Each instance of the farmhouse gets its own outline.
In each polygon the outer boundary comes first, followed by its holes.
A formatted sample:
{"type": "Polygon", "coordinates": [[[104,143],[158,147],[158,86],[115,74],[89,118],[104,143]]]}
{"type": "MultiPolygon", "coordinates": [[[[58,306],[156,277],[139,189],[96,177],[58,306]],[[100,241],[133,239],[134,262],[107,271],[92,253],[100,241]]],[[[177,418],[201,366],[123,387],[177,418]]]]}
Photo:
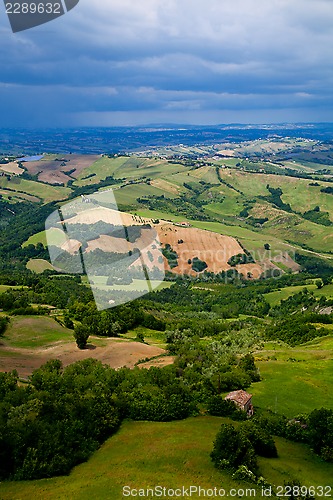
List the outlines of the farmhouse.
{"type": "Polygon", "coordinates": [[[223,399],[233,401],[241,410],[245,411],[249,415],[253,415],[252,395],[243,390],[239,390],[231,392],[223,399]]]}

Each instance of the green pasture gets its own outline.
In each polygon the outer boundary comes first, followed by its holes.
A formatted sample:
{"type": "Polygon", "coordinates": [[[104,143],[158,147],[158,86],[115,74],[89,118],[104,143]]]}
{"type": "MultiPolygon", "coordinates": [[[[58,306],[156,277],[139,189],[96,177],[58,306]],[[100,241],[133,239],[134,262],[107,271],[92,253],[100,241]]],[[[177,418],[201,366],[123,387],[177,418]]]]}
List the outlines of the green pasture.
{"type": "Polygon", "coordinates": [[[285,300],[291,296],[297,293],[298,293],[306,287],[309,291],[313,289],[313,291],[317,289],[316,285],[312,284],[308,285],[299,285],[286,287],[279,290],[277,290],[264,294],[265,298],[270,305],[272,307],[273,307],[280,303],[281,300],[285,300]]]}
{"type": "Polygon", "coordinates": [[[322,296],[333,299],[333,284],[323,286],[321,289],[316,289],[314,294],[319,297],[322,296]]]}
{"type": "Polygon", "coordinates": [[[239,216],[240,211],[244,208],[243,203],[239,201],[236,197],[232,197],[228,196],[221,202],[213,202],[205,205],[205,212],[212,215],[214,217],[215,216],[224,217],[222,216],[230,217],[239,216]]]}
{"type": "Polygon", "coordinates": [[[45,271],[46,270],[54,270],[54,267],[49,262],[44,259],[30,259],[26,265],[27,269],[36,273],[39,274],[45,271]]]}
{"type": "Polygon", "coordinates": [[[220,183],[217,176],[216,172],[216,168],[213,166],[204,166],[191,171],[191,176],[199,178],[197,179],[203,180],[208,183],[214,184],[218,184],[220,183]]]}
{"type": "Polygon", "coordinates": [[[33,235],[29,237],[27,241],[25,241],[22,245],[22,247],[25,247],[31,244],[35,246],[39,243],[42,243],[45,248],[46,244],[47,246],[46,233],[45,231],[41,231],[41,232],[33,234],[33,235]]]}
{"type": "Polygon", "coordinates": [[[279,290],[277,290],[265,294],[265,298],[269,304],[273,307],[280,303],[281,300],[284,300],[306,288],[310,291],[313,291],[315,296],[318,297],[324,296],[327,298],[333,298],[333,284],[325,285],[319,290],[315,284],[308,284],[306,285],[299,285],[286,287],[279,290]]]}
{"type": "MultiPolygon", "coordinates": [[[[63,231],[59,228],[55,228],[51,227],[53,228],[48,229],[48,239],[53,245],[60,246],[66,241],[66,237],[63,231]]],[[[46,230],[39,232],[34,234],[27,239],[22,245],[23,248],[31,244],[35,246],[39,243],[42,243],[45,248],[47,244],[46,230]]]]}
{"type": "Polygon", "coordinates": [[[332,356],[333,338],[331,337],[321,338],[304,345],[293,348],[272,342],[265,345],[264,350],[256,353],[256,364],[259,368],[262,381],[252,384],[250,391],[253,395],[253,404],[292,417],[301,413],[305,413],[317,408],[325,407],[333,409],[333,401],[328,396],[333,385],[333,361],[332,356]]]}
{"type": "Polygon", "coordinates": [[[114,175],[117,170],[127,161],[128,157],[120,157],[114,158],[102,157],[95,162],[91,165],[82,170],[80,174],[74,184],[80,186],[95,184],[99,182],[109,176],[114,175]],[[87,179],[85,178],[92,174],[96,174],[87,179]]]}
{"type": "Polygon", "coordinates": [[[167,178],[174,173],[186,170],[185,166],[178,164],[172,164],[162,159],[144,158],[132,156],[130,157],[121,157],[113,158],[103,157],[98,160],[92,165],[84,169],[79,176],[75,184],[80,186],[92,184],[95,184],[109,176],[113,175],[117,179],[138,179],[144,177],[153,179],[166,177],[167,178]],[[92,174],[96,174],[88,179],[84,179],[92,174]]]}
{"type": "MultiPolygon", "coordinates": [[[[123,496],[123,487],[127,485],[136,489],[152,487],[159,485],[169,488],[189,487],[193,485],[208,489],[216,487],[225,489],[227,493],[233,488],[249,489],[256,487],[252,484],[234,481],[228,472],[215,470],[209,455],[212,449],[214,439],[222,423],[230,422],[225,418],[202,416],[189,418],[185,420],[164,423],[158,422],[143,422],[125,421],[117,433],[106,441],[98,451],[94,453],[88,462],[75,467],[69,476],[65,476],[34,481],[4,482],[0,483],[0,496],[2,500],[80,500],[103,499],[122,500],[123,496]]],[[[279,456],[275,459],[259,459],[260,468],[269,482],[276,485],[283,485],[284,481],[298,479],[302,485],[331,485],[333,476],[333,464],[325,463],[313,454],[307,446],[288,442],[280,438],[275,438],[279,456]]],[[[203,498],[197,494],[193,494],[191,498],[203,498]]],[[[261,496],[258,488],[256,496],[261,496]]],[[[237,494],[236,498],[243,497],[237,494]]]]}
{"type": "Polygon", "coordinates": [[[318,204],[322,211],[328,211],[331,215],[333,221],[333,196],[325,193],[321,193],[320,189],[332,185],[323,181],[319,181],[320,186],[310,186],[311,180],[271,174],[256,174],[237,170],[224,169],[220,169],[220,176],[227,182],[244,193],[247,197],[268,196],[269,192],[266,188],[267,184],[275,188],[280,187],[283,192],[281,199],[285,203],[289,203],[294,211],[302,213],[313,208],[318,204]]]}
{"type": "Polygon", "coordinates": [[[242,192],[245,196],[250,197],[256,197],[260,195],[264,196],[269,194],[266,188],[266,184],[270,182],[263,180],[268,177],[275,177],[273,176],[268,176],[264,174],[256,174],[250,173],[243,171],[230,169],[226,169],[220,168],[220,175],[223,180],[235,188],[242,192]]]}
{"type": "Polygon", "coordinates": [[[235,167],[237,163],[238,163],[242,160],[238,157],[231,157],[229,158],[224,158],[217,160],[211,160],[214,165],[219,166],[235,167]]]}
{"type": "Polygon", "coordinates": [[[180,164],[169,163],[165,160],[159,159],[146,158],[130,157],[115,173],[115,178],[136,178],[147,177],[152,179],[164,177],[168,179],[171,175],[177,172],[181,172],[186,170],[186,167],[180,164]]]}
{"type": "Polygon", "coordinates": [[[132,340],[136,339],[138,333],[142,333],[144,336],[144,340],[147,344],[163,348],[167,348],[167,345],[165,341],[165,333],[147,328],[142,326],[139,326],[132,330],[129,330],[126,334],[122,334],[121,337],[132,340]]]}
{"type": "Polygon", "coordinates": [[[0,285],[0,293],[3,293],[7,291],[8,290],[12,290],[23,289],[21,288],[25,289],[28,287],[24,286],[20,286],[4,285],[0,285]]]}
{"type": "Polygon", "coordinates": [[[3,176],[0,180],[0,187],[5,188],[9,188],[13,190],[19,194],[23,192],[24,193],[34,196],[42,200],[46,203],[67,198],[71,191],[70,188],[59,186],[54,186],[40,182],[23,179],[17,177],[13,177],[9,180],[3,176]]]}
{"type": "MultiPolygon", "coordinates": [[[[10,347],[31,349],[36,348],[43,347],[54,344],[56,342],[73,342],[73,331],[63,327],[52,318],[43,316],[16,316],[12,318],[3,338],[3,342],[10,347]]],[[[0,352],[2,353],[1,347],[0,352]]]]}
{"type": "MultiPolygon", "coordinates": [[[[147,280],[133,279],[133,283],[126,285],[117,284],[111,285],[106,284],[108,277],[106,276],[93,276],[92,278],[93,282],[92,287],[97,286],[101,290],[110,291],[114,290],[133,291],[143,291],[147,290],[147,280]]],[[[172,282],[163,281],[158,285],[157,289],[160,290],[164,288],[171,288],[172,282]]],[[[151,280],[152,287],[156,286],[160,282],[151,280]]]]}
{"type": "Polygon", "coordinates": [[[117,189],[113,191],[117,204],[122,205],[133,205],[137,204],[137,198],[145,197],[150,196],[159,196],[163,195],[169,198],[174,198],[178,195],[166,191],[145,183],[127,185],[121,188],[117,189]]]}
{"type": "Polygon", "coordinates": [[[199,187],[200,185],[200,180],[207,180],[203,178],[195,175],[195,171],[193,170],[187,170],[189,171],[182,170],[181,172],[175,173],[169,177],[165,176],[166,179],[181,187],[182,187],[184,183],[190,184],[194,187],[199,187]]]}

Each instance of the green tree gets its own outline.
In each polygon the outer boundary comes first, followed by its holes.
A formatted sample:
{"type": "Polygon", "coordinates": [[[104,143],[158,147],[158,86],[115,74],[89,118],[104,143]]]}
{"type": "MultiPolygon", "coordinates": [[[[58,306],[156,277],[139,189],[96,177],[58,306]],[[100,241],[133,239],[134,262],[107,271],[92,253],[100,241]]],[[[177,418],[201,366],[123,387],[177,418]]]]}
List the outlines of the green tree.
{"type": "Polygon", "coordinates": [[[77,345],[79,349],[83,349],[86,347],[89,336],[89,331],[88,327],[82,324],[80,324],[75,326],[74,331],[74,337],[77,345]]]}
{"type": "Polygon", "coordinates": [[[74,325],[72,319],[70,317],[68,312],[66,311],[63,316],[64,326],[69,329],[74,329],[74,325]]]}
{"type": "Polygon", "coordinates": [[[0,317],[0,337],[3,336],[9,323],[9,318],[5,316],[4,317],[0,317]]]}
{"type": "Polygon", "coordinates": [[[138,332],[135,340],[138,342],[144,343],[144,334],[142,332],[138,332]]]}
{"type": "Polygon", "coordinates": [[[321,289],[323,287],[323,283],[321,279],[317,279],[315,283],[317,287],[317,289],[321,289]]]}
{"type": "Polygon", "coordinates": [[[229,468],[233,469],[245,464],[252,472],[257,473],[258,469],[255,453],[251,443],[244,434],[237,430],[230,424],[222,424],[221,428],[216,437],[211,455],[212,460],[217,468],[229,468]]]}

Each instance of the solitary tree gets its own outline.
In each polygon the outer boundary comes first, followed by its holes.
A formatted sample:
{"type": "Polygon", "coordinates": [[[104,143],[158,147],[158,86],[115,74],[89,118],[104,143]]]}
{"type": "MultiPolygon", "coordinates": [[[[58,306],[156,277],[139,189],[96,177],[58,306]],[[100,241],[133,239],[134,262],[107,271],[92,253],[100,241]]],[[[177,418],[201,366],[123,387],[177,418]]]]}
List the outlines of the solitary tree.
{"type": "Polygon", "coordinates": [[[86,347],[89,336],[89,329],[84,325],[80,324],[75,326],[74,331],[74,337],[76,342],[79,349],[83,349],[86,347]]]}
{"type": "Polygon", "coordinates": [[[317,279],[315,283],[318,289],[321,289],[323,286],[323,281],[321,279],[317,279]]]}

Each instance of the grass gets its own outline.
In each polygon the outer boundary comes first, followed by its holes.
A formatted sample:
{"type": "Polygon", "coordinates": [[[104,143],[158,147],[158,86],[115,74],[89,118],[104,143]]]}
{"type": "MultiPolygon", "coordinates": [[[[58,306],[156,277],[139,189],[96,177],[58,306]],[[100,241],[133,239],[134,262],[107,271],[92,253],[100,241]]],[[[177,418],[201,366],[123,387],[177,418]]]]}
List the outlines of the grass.
{"type": "Polygon", "coordinates": [[[168,192],[167,194],[164,190],[145,183],[138,184],[128,185],[124,187],[113,191],[117,204],[122,205],[130,205],[137,204],[137,198],[145,197],[150,196],[159,196],[164,195],[169,198],[175,198],[176,194],[168,192]]]}
{"type": "Polygon", "coordinates": [[[321,289],[316,289],[314,293],[314,295],[318,297],[323,296],[324,296],[327,298],[332,298],[333,300],[333,284],[323,286],[321,289]]]}
{"type": "Polygon", "coordinates": [[[80,174],[77,178],[75,185],[84,186],[84,185],[95,184],[109,176],[113,175],[118,168],[128,159],[124,157],[112,158],[102,157],[90,166],[85,168],[80,174]],[[92,174],[96,174],[86,179],[84,178],[92,174]]]}
{"type": "Polygon", "coordinates": [[[29,237],[27,241],[25,241],[22,245],[22,247],[25,247],[31,244],[35,246],[39,243],[42,243],[45,248],[47,244],[46,235],[46,231],[42,231],[37,233],[36,233],[29,237]]]}
{"type": "Polygon", "coordinates": [[[329,212],[331,220],[333,221],[333,199],[332,195],[321,193],[320,189],[329,184],[321,181],[319,187],[310,186],[310,179],[302,179],[270,174],[255,174],[226,168],[220,170],[221,177],[229,184],[243,193],[238,204],[230,200],[221,204],[206,205],[205,209],[207,213],[217,216],[237,216],[242,208],[242,201],[259,196],[268,196],[267,184],[275,188],[280,187],[283,192],[281,199],[285,203],[289,203],[294,211],[300,215],[290,214],[273,208],[268,204],[263,211],[259,204],[250,212],[253,217],[262,217],[267,216],[269,220],[262,229],[261,233],[270,234],[288,242],[296,242],[300,244],[305,244],[317,251],[324,252],[333,249],[333,237],[331,228],[310,222],[301,218],[302,213],[319,205],[321,210],[329,212]]]}
{"type": "Polygon", "coordinates": [[[12,177],[9,182],[4,176],[0,180],[0,187],[9,188],[19,193],[26,193],[35,196],[40,199],[47,203],[52,201],[61,200],[67,198],[71,191],[70,188],[59,186],[53,186],[40,182],[23,179],[16,177],[12,177]]]}
{"type": "Polygon", "coordinates": [[[45,230],[34,234],[27,239],[22,245],[23,248],[31,244],[35,246],[39,243],[42,243],[44,247],[46,247],[49,239],[49,243],[56,246],[60,246],[66,241],[66,237],[61,229],[52,227],[48,229],[48,237],[45,230]]]}
{"type": "Polygon", "coordinates": [[[252,384],[251,389],[253,396],[254,405],[284,414],[290,417],[324,406],[333,409],[333,400],[327,397],[333,385],[333,361],[332,357],[333,337],[321,338],[304,345],[292,348],[272,342],[266,344],[264,350],[255,354],[256,362],[262,378],[260,382],[252,384]]]}
{"type": "Polygon", "coordinates": [[[183,165],[175,164],[171,164],[164,160],[139,158],[134,156],[132,157],[123,157],[111,158],[103,157],[95,162],[95,163],[81,172],[75,185],[83,186],[84,185],[94,184],[112,175],[118,179],[126,178],[127,179],[138,179],[144,177],[153,179],[167,177],[176,172],[187,170],[183,165]],[[95,173],[95,175],[87,180],[83,178],[95,173]]]}
{"type": "MultiPolygon", "coordinates": [[[[132,291],[141,290],[143,291],[148,290],[147,280],[133,279],[132,283],[128,285],[116,285],[118,284],[110,285],[105,285],[108,278],[107,276],[93,276],[93,286],[98,286],[99,289],[108,291],[109,290],[119,290],[132,291]]],[[[170,288],[173,283],[165,281],[159,284],[156,289],[159,290],[165,288],[170,288]]],[[[160,282],[151,280],[150,282],[153,288],[160,282]]]]}
{"type": "Polygon", "coordinates": [[[21,286],[5,285],[0,285],[0,293],[3,293],[10,289],[14,289],[15,290],[23,288],[27,288],[26,286],[22,286],[21,288],[21,286]]]}
{"type": "Polygon", "coordinates": [[[313,291],[315,296],[318,297],[324,296],[327,298],[333,298],[333,284],[325,285],[319,290],[315,284],[308,284],[306,285],[302,285],[290,286],[271,292],[264,294],[265,298],[272,308],[273,307],[279,304],[281,300],[285,300],[291,296],[298,293],[306,287],[309,291],[313,291]]]}
{"type": "Polygon", "coordinates": [[[30,349],[44,347],[55,343],[56,342],[65,342],[73,340],[72,336],[73,334],[72,330],[65,328],[60,325],[52,318],[41,316],[17,316],[12,318],[9,326],[7,329],[3,339],[6,345],[16,348],[25,348],[30,349]]]}
{"type": "Polygon", "coordinates": [[[53,270],[54,268],[49,262],[43,259],[30,259],[27,264],[26,266],[29,270],[39,274],[46,270],[53,270]]]}
{"type": "Polygon", "coordinates": [[[136,338],[138,333],[142,333],[144,335],[144,339],[147,344],[163,348],[167,348],[167,345],[165,341],[165,333],[147,328],[142,326],[140,326],[132,330],[130,330],[125,334],[121,335],[122,338],[126,338],[132,340],[136,338]]]}
{"type": "MultiPolygon", "coordinates": [[[[1,500],[54,500],[77,500],[106,499],[119,500],[123,498],[123,488],[126,484],[132,488],[153,488],[156,484],[174,489],[183,487],[188,488],[192,485],[204,488],[223,488],[227,493],[233,488],[249,489],[255,487],[250,483],[243,483],[232,480],[230,474],[216,470],[209,457],[215,437],[222,423],[229,422],[225,418],[203,416],[180,421],[163,423],[157,422],[141,422],[125,421],[116,435],[107,440],[88,462],[78,466],[67,476],[35,481],[11,482],[1,482],[0,487],[1,500]]],[[[275,459],[259,459],[260,467],[268,480],[276,485],[283,485],[284,481],[298,478],[303,485],[331,485],[333,476],[333,465],[324,463],[314,455],[306,446],[294,443],[289,443],[279,437],[276,441],[279,457],[275,459]]],[[[193,494],[191,498],[203,498],[197,494],[193,494]]],[[[256,496],[260,496],[259,488],[256,496]]]]}
{"type": "Polygon", "coordinates": [[[279,290],[278,290],[264,294],[265,298],[270,305],[272,307],[273,307],[279,304],[281,300],[285,300],[291,296],[297,293],[298,293],[305,288],[306,288],[310,291],[311,290],[316,290],[316,285],[311,284],[313,285],[299,285],[286,287],[279,290]]]}

